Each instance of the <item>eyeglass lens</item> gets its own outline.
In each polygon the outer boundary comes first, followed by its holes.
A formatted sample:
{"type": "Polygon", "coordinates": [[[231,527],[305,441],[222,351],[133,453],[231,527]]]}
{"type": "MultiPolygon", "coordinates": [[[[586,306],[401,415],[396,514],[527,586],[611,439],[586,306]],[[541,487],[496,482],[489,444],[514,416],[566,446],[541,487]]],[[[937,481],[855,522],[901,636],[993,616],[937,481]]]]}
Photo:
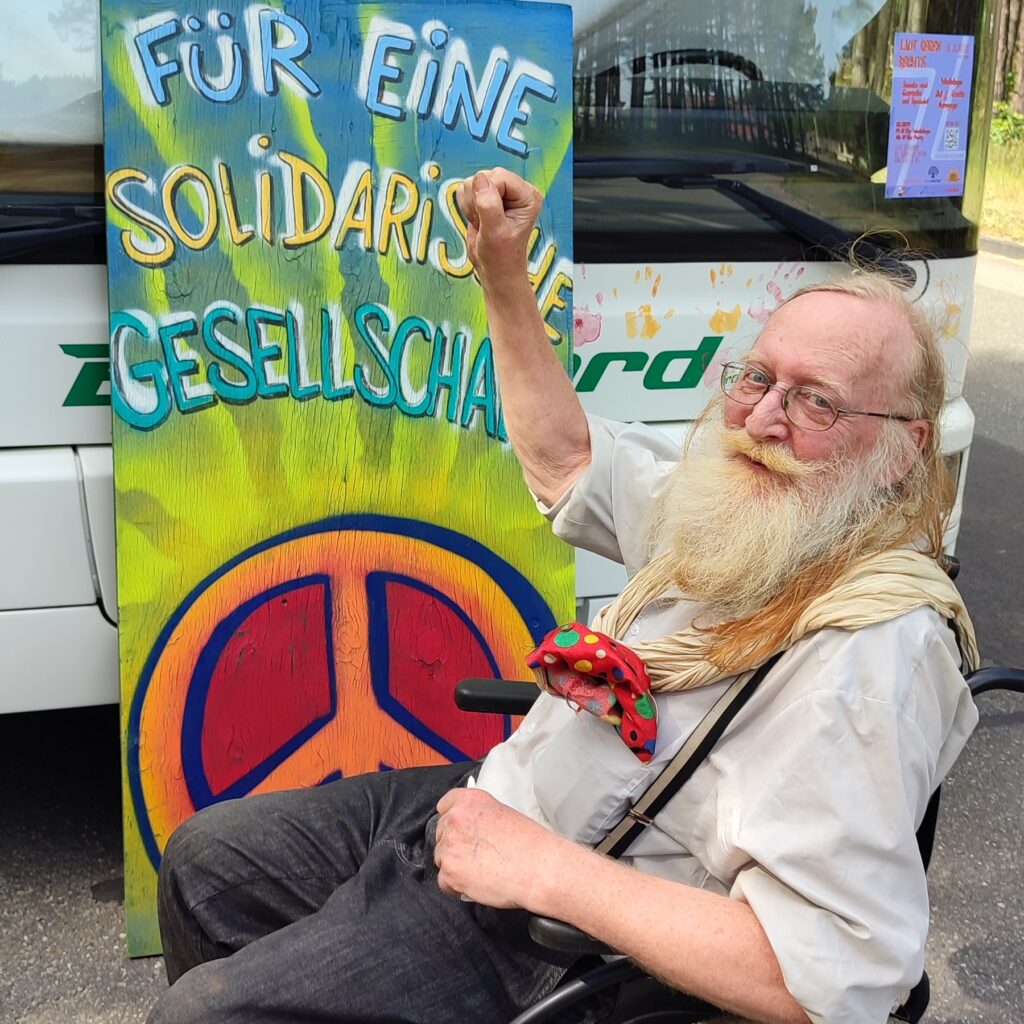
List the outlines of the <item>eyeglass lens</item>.
{"type": "MultiPolygon", "coordinates": [[[[783,391],[783,407],[787,416],[795,425],[811,429],[821,430],[830,428],[838,416],[838,410],[831,400],[817,391],[803,386],[794,386],[783,391]]],[[[721,379],[722,390],[731,398],[743,404],[754,405],[760,401],[772,385],[770,378],[761,370],[740,364],[728,364],[724,367],[721,379]]]]}

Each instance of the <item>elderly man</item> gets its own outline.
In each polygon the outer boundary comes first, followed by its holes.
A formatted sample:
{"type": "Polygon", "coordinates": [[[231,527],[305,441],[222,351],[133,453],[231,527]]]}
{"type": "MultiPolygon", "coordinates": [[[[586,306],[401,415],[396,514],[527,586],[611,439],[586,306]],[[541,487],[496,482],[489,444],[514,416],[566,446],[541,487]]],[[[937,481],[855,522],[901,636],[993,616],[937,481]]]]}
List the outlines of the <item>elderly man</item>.
{"type": "Polygon", "coordinates": [[[935,430],[942,402],[943,362],[927,327],[894,286],[873,276],[800,293],[775,312],[748,355],[723,369],[721,396],[711,404],[685,457],[657,432],[586,417],[546,338],[526,272],[527,239],[541,205],[537,191],[508,171],[494,169],[465,182],[458,198],[470,225],[468,244],[484,290],[508,431],[530,487],[562,538],[626,563],[631,582],[595,626],[636,650],[650,672],[658,708],[658,739],[650,762],[640,761],[608,724],[545,693],[518,731],[478,765],[408,770],[214,806],[185,824],[167,846],[160,878],[160,919],[171,986],[150,1021],[502,1021],[554,987],[567,962],[533,944],[524,928],[526,911],[562,918],[622,951],[674,986],[756,1022],[881,1023],[920,976],[928,918],[927,884],[914,838],[930,794],[948,771],[977,720],[960,669],[977,658],[969,619],[938,563],[948,493],[935,430]],[[702,767],[618,862],[590,850],[652,780],[732,680],[783,652],[702,767]]]}

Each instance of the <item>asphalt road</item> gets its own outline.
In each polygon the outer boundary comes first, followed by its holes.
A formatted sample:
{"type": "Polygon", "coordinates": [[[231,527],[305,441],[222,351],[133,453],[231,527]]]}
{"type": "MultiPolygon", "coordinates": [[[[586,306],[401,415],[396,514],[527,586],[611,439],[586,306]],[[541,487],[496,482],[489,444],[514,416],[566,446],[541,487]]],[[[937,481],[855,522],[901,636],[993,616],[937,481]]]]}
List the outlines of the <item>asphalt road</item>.
{"type": "MultiPolygon", "coordinates": [[[[982,720],[944,787],[938,839],[929,876],[934,911],[927,963],[933,986],[932,1004],[926,1019],[933,1024],[1007,1024],[1024,1020],[1024,859],[1020,841],[1024,822],[1024,697],[992,693],[979,699],[982,720]]],[[[971,334],[971,362],[964,392],[976,416],[958,551],[963,566],[958,583],[974,618],[984,663],[1024,666],[1024,601],[1020,595],[1024,573],[1024,531],[1021,524],[1021,504],[1024,497],[1024,419],[1021,415],[1024,369],[1024,262],[982,253],[976,278],[976,302],[971,334]]]]}
{"type": "MultiPolygon", "coordinates": [[[[65,712],[0,717],[0,1022],[26,1024],[123,1024],[140,1021],[165,984],[160,958],[130,961],[124,958],[117,718],[114,707],[65,712]]],[[[928,959],[934,994],[926,1020],[936,1024],[1001,1024],[1024,1020],[1024,867],[1018,838],[1024,830],[1024,698],[984,697],[981,724],[944,789],[940,833],[930,876],[934,912],[928,959]]],[[[959,548],[964,567],[959,581],[974,615],[985,662],[1024,665],[1024,611],[1018,582],[1024,573],[1020,504],[1024,489],[1024,420],[1017,411],[1024,382],[1024,263],[984,254],[980,259],[967,396],[978,418],[959,548]]]]}

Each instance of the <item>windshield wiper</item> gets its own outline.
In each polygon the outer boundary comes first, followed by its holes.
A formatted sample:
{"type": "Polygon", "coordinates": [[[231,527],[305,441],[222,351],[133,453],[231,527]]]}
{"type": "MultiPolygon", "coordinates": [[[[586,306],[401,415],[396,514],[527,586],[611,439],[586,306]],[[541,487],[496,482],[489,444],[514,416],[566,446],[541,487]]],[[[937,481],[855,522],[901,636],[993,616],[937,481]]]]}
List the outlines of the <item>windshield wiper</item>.
{"type": "Polygon", "coordinates": [[[892,249],[871,241],[860,234],[853,234],[830,221],[769,195],[732,175],[738,173],[780,173],[809,170],[809,165],[779,158],[759,156],[754,159],[739,156],[713,160],[650,158],[620,160],[600,159],[576,161],[574,177],[581,178],[628,177],[674,189],[710,189],[722,194],[741,206],[752,207],[802,242],[832,259],[847,259],[854,249],[858,258],[894,276],[903,287],[910,288],[917,284],[917,273],[909,262],[892,249]],[[731,171],[724,170],[730,163],[735,169],[731,171]]]}
{"type": "Polygon", "coordinates": [[[671,188],[711,188],[739,203],[748,203],[805,243],[834,259],[849,260],[854,251],[859,262],[865,262],[895,278],[903,288],[913,288],[918,282],[917,272],[908,261],[891,248],[873,242],[862,234],[853,234],[830,221],[771,196],[737,179],[713,177],[701,177],[693,180],[665,180],[660,183],[671,188]]]}

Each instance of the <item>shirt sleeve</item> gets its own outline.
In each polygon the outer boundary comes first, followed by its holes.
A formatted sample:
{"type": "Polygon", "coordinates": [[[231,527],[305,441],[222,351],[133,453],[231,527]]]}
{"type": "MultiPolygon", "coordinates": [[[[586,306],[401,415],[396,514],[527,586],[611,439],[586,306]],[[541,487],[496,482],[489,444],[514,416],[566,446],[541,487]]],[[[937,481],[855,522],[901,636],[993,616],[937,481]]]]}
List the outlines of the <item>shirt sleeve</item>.
{"type": "Polygon", "coordinates": [[[656,499],[679,459],[680,447],[658,430],[643,424],[623,424],[588,415],[592,462],[575,484],[550,507],[538,501],[538,508],[551,520],[555,534],[571,544],[623,564],[632,576],[650,557],[649,541],[656,499]]]}
{"type": "Polygon", "coordinates": [[[852,657],[848,648],[859,641],[852,635],[823,652],[816,643],[808,645],[805,669],[818,672],[825,684],[801,695],[766,724],[743,766],[718,788],[718,843],[737,867],[730,894],[748,903],[758,918],[779,961],[787,987],[815,1024],[862,1024],[886,1021],[891,1009],[921,977],[929,917],[927,883],[915,836],[931,793],[938,784],[942,747],[961,744],[964,682],[952,655],[940,639],[931,640],[917,663],[886,650],[867,652],[862,642],[852,657]],[[907,673],[893,684],[894,700],[858,692],[856,673],[907,673]]]}

